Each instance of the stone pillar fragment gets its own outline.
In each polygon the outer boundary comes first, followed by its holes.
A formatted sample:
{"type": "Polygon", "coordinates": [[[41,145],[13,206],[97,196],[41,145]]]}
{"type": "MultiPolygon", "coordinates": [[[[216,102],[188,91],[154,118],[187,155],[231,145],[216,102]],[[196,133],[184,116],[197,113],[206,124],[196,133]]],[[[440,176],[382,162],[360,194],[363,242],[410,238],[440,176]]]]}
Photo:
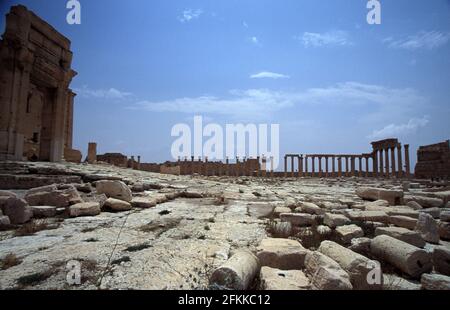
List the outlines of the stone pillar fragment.
{"type": "Polygon", "coordinates": [[[94,143],[92,142],[88,144],[88,151],[87,162],[90,164],[95,164],[97,160],[97,143],[94,143]]]}
{"type": "Polygon", "coordinates": [[[397,145],[397,149],[398,167],[398,177],[401,178],[403,177],[403,168],[402,153],[402,149],[401,144],[399,144],[397,145]]]}
{"type": "Polygon", "coordinates": [[[406,144],[404,147],[405,151],[405,174],[408,179],[410,176],[410,166],[409,149],[409,145],[406,144]]]}

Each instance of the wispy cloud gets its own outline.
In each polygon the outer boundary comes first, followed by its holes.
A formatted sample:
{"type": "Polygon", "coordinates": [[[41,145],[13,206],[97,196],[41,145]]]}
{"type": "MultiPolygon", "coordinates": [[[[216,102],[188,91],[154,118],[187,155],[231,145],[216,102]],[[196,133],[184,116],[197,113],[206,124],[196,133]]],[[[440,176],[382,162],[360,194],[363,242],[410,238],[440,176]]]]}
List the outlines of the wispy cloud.
{"type": "Polygon", "coordinates": [[[290,76],[278,73],[264,71],[254,74],[250,75],[250,78],[253,79],[260,79],[264,78],[277,79],[289,79],[290,77],[290,76]]]}
{"type": "Polygon", "coordinates": [[[422,118],[414,118],[410,119],[407,123],[403,124],[390,124],[379,130],[374,130],[371,135],[368,136],[368,138],[373,139],[381,139],[385,138],[403,136],[412,134],[416,133],[419,129],[424,127],[428,125],[430,117],[426,116],[422,118]]]}
{"type": "Polygon", "coordinates": [[[322,33],[303,32],[303,35],[294,37],[301,41],[305,47],[311,47],[334,46],[340,46],[353,45],[349,38],[349,34],[345,31],[339,31],[333,31],[322,33]]]}
{"type": "Polygon", "coordinates": [[[88,98],[114,99],[123,99],[128,98],[133,96],[133,94],[129,92],[124,92],[119,90],[115,88],[103,89],[91,89],[86,86],[81,87],[83,88],[74,88],[74,92],[81,97],[88,98]]]}
{"type": "Polygon", "coordinates": [[[261,44],[260,43],[257,37],[255,36],[254,36],[250,38],[250,40],[253,44],[257,45],[261,44]]]}
{"type": "Polygon", "coordinates": [[[392,37],[388,37],[383,40],[383,43],[387,44],[390,48],[412,50],[424,49],[431,50],[438,48],[446,44],[450,41],[450,33],[446,33],[437,31],[421,31],[416,34],[405,37],[406,38],[396,39],[392,37]]]}
{"type": "Polygon", "coordinates": [[[203,10],[199,9],[188,9],[183,11],[181,16],[178,17],[178,20],[183,23],[188,22],[192,21],[191,20],[199,18],[203,13],[203,10]]]}
{"type": "Polygon", "coordinates": [[[393,105],[397,109],[413,106],[422,105],[425,99],[412,89],[397,89],[354,82],[344,82],[325,88],[311,88],[303,91],[291,92],[277,91],[265,89],[231,90],[228,96],[222,98],[215,96],[207,95],[196,97],[188,97],[162,101],[140,101],[130,108],[159,112],[219,114],[237,116],[252,116],[258,118],[267,116],[274,112],[298,105],[351,105],[356,106],[373,105],[385,110],[392,110],[393,105]]]}
{"type": "Polygon", "coordinates": [[[249,28],[249,26],[246,21],[243,21],[243,25],[245,28],[249,28]]]}

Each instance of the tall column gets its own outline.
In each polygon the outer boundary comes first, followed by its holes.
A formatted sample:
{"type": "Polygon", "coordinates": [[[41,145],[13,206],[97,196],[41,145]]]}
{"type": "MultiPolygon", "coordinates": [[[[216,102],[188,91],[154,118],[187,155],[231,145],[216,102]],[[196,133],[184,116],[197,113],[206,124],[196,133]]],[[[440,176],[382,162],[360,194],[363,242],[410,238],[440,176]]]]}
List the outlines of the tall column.
{"type": "Polygon", "coordinates": [[[392,177],[397,176],[396,168],[395,153],[395,147],[391,147],[391,167],[392,177]]]}
{"type": "Polygon", "coordinates": [[[332,177],[336,177],[335,161],[336,160],[335,156],[332,156],[332,177]]]}
{"type": "Polygon", "coordinates": [[[295,160],[294,156],[289,157],[291,158],[291,177],[294,177],[295,175],[295,165],[294,158],[295,160]]]}
{"type": "Polygon", "coordinates": [[[345,157],[346,163],[346,171],[345,175],[348,177],[350,175],[350,171],[349,158],[348,156],[345,157]]]}
{"type": "Polygon", "coordinates": [[[299,176],[298,174],[299,177],[303,177],[303,156],[301,155],[299,155],[298,158],[299,176]]]}
{"type": "Polygon", "coordinates": [[[312,156],[312,177],[316,176],[315,175],[315,156],[312,156]]]}
{"type": "Polygon", "coordinates": [[[365,156],[366,169],[365,170],[365,177],[367,178],[369,175],[369,158],[371,157],[365,156]]]}
{"type": "Polygon", "coordinates": [[[361,156],[358,157],[359,161],[359,171],[358,173],[359,177],[362,177],[362,169],[363,171],[362,167],[362,163],[363,157],[361,156]]]}
{"type": "Polygon", "coordinates": [[[338,157],[338,177],[342,177],[342,157],[338,157]]]}
{"type": "Polygon", "coordinates": [[[405,173],[407,178],[411,177],[410,176],[410,167],[409,150],[409,146],[407,143],[405,146],[404,144],[405,154],[405,168],[406,172],[405,173]]]}
{"type": "Polygon", "coordinates": [[[309,174],[308,167],[308,160],[309,158],[306,154],[305,156],[305,175],[307,178],[309,174]]]}
{"type": "Polygon", "coordinates": [[[379,175],[380,177],[384,177],[384,166],[383,155],[383,151],[381,148],[379,151],[379,175]]]}
{"type": "Polygon", "coordinates": [[[378,151],[376,150],[374,150],[372,154],[373,164],[373,169],[372,167],[373,173],[373,177],[378,177],[378,151]]]}
{"type": "Polygon", "coordinates": [[[270,158],[271,164],[271,168],[270,177],[273,178],[274,176],[274,158],[272,155],[270,158]]]}
{"type": "Polygon", "coordinates": [[[287,177],[287,157],[285,154],[284,161],[284,177],[287,177]]]}
{"type": "Polygon", "coordinates": [[[356,159],[353,155],[350,159],[351,163],[351,176],[355,176],[356,174],[355,163],[356,159]]]}
{"type": "Polygon", "coordinates": [[[325,172],[327,179],[329,176],[329,160],[328,156],[325,156],[325,172]]]}
{"type": "MultiPolygon", "coordinates": [[[[137,165],[137,170],[140,170],[141,158],[141,156],[137,156],[138,160],[137,165]]],[[[180,161],[181,161],[179,156],[178,162],[180,166],[180,161]]]]}
{"type": "Polygon", "coordinates": [[[401,178],[403,177],[403,169],[402,152],[402,148],[400,142],[397,146],[397,150],[398,168],[398,177],[401,178]]]}
{"type": "Polygon", "coordinates": [[[226,176],[229,176],[230,174],[229,158],[227,155],[226,159],[226,163],[225,172],[226,176]]]}
{"type": "Polygon", "coordinates": [[[390,171],[389,167],[390,169],[389,158],[389,148],[386,148],[385,151],[385,166],[386,174],[386,178],[389,178],[390,176],[390,171]]]}
{"type": "Polygon", "coordinates": [[[322,157],[320,156],[318,157],[319,163],[319,177],[322,177],[322,157]]]}

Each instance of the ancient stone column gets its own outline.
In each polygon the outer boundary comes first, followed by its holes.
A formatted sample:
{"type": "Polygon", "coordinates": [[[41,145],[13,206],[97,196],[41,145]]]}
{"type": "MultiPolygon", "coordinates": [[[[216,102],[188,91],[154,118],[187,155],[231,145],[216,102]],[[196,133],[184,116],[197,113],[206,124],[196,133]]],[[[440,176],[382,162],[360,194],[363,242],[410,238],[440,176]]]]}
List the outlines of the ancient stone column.
{"type": "Polygon", "coordinates": [[[312,156],[312,172],[311,176],[314,177],[315,175],[315,156],[312,156]]]}
{"type": "Polygon", "coordinates": [[[336,177],[336,158],[335,156],[331,156],[331,164],[332,168],[331,168],[333,171],[333,178],[336,177]]]}
{"type": "Polygon", "coordinates": [[[298,156],[298,160],[299,172],[299,177],[303,177],[303,156],[298,156]]]}
{"type": "Polygon", "coordinates": [[[379,150],[379,176],[382,177],[384,176],[384,169],[383,154],[383,150],[379,150]]]}
{"type": "Polygon", "coordinates": [[[405,146],[404,144],[405,152],[405,168],[406,172],[405,173],[407,178],[411,177],[410,176],[410,167],[409,150],[409,146],[407,143],[405,146]]]}
{"type": "Polygon", "coordinates": [[[92,142],[88,144],[88,153],[87,160],[89,164],[95,164],[97,160],[97,143],[94,143],[92,142]]]}
{"type": "Polygon", "coordinates": [[[378,151],[376,150],[374,150],[372,156],[373,154],[372,160],[373,158],[373,177],[378,177],[378,151]]]}
{"type": "Polygon", "coordinates": [[[368,177],[369,175],[369,157],[367,156],[365,156],[366,169],[365,170],[365,177],[368,177]]]}
{"type": "Polygon", "coordinates": [[[393,177],[397,175],[396,170],[395,153],[395,147],[391,147],[391,169],[392,175],[393,177]]]}
{"type": "Polygon", "coordinates": [[[338,177],[342,177],[342,157],[338,157],[338,177]]]}
{"type": "Polygon", "coordinates": [[[397,150],[398,164],[398,177],[401,178],[403,177],[403,170],[402,153],[402,148],[400,142],[397,146],[397,150]]]}
{"type": "Polygon", "coordinates": [[[295,175],[295,165],[294,158],[295,160],[294,156],[289,157],[291,158],[291,177],[294,177],[295,175]]]}
{"type": "Polygon", "coordinates": [[[350,174],[349,158],[348,156],[345,157],[346,165],[346,171],[345,175],[348,177],[350,174]]]}
{"type": "Polygon", "coordinates": [[[226,176],[229,176],[230,174],[230,172],[229,159],[227,155],[226,159],[226,163],[225,172],[226,176]]]}
{"type": "Polygon", "coordinates": [[[285,156],[284,159],[284,176],[287,177],[287,156],[285,156]]]}
{"type": "Polygon", "coordinates": [[[355,163],[356,159],[353,155],[350,159],[351,161],[351,176],[355,176],[356,174],[355,163]]]}
{"type": "Polygon", "coordinates": [[[308,160],[309,158],[306,154],[305,156],[305,175],[307,178],[309,174],[308,167],[308,160]]]}
{"type": "Polygon", "coordinates": [[[328,156],[325,156],[325,168],[326,176],[328,179],[329,173],[329,160],[328,156]]]}
{"type": "MultiPolygon", "coordinates": [[[[137,170],[140,170],[141,158],[141,156],[136,157],[138,158],[137,165],[137,170]]],[[[178,163],[180,163],[181,159],[180,161],[180,156],[178,159],[178,163]]]]}
{"type": "Polygon", "coordinates": [[[362,165],[363,157],[361,156],[358,157],[359,161],[359,171],[358,173],[359,177],[362,177],[362,165]]]}
{"type": "Polygon", "coordinates": [[[270,158],[271,164],[271,168],[270,177],[273,178],[274,176],[274,158],[272,155],[270,158]]]}
{"type": "Polygon", "coordinates": [[[319,163],[319,177],[322,177],[322,157],[320,156],[318,157],[319,163]]]}
{"type": "Polygon", "coordinates": [[[236,157],[236,176],[239,177],[240,175],[240,162],[239,157],[236,157]]]}
{"type": "Polygon", "coordinates": [[[390,171],[389,154],[389,148],[387,148],[383,151],[385,151],[385,168],[386,172],[385,174],[386,178],[389,178],[390,176],[390,171]]]}

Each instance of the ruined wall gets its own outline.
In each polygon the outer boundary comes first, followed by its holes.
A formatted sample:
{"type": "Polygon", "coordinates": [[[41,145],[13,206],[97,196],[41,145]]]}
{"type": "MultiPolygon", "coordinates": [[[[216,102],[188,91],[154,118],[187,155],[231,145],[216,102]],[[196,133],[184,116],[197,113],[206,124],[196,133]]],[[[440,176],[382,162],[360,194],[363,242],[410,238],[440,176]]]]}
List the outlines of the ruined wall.
{"type": "Polygon", "coordinates": [[[444,142],[426,146],[421,146],[417,152],[417,163],[415,169],[415,177],[420,178],[439,178],[448,179],[450,176],[450,139],[444,142]]]}
{"type": "Polygon", "coordinates": [[[27,160],[59,161],[63,159],[64,149],[72,149],[73,106],[74,94],[69,88],[72,79],[77,73],[71,69],[72,55],[70,48],[70,41],[24,6],[12,6],[6,17],[6,29],[0,41],[0,104],[0,159],[27,160]]]}
{"type": "Polygon", "coordinates": [[[96,156],[96,160],[100,162],[104,162],[113,165],[120,167],[127,167],[127,163],[128,161],[127,156],[124,155],[119,153],[107,153],[105,154],[96,156]]]}

